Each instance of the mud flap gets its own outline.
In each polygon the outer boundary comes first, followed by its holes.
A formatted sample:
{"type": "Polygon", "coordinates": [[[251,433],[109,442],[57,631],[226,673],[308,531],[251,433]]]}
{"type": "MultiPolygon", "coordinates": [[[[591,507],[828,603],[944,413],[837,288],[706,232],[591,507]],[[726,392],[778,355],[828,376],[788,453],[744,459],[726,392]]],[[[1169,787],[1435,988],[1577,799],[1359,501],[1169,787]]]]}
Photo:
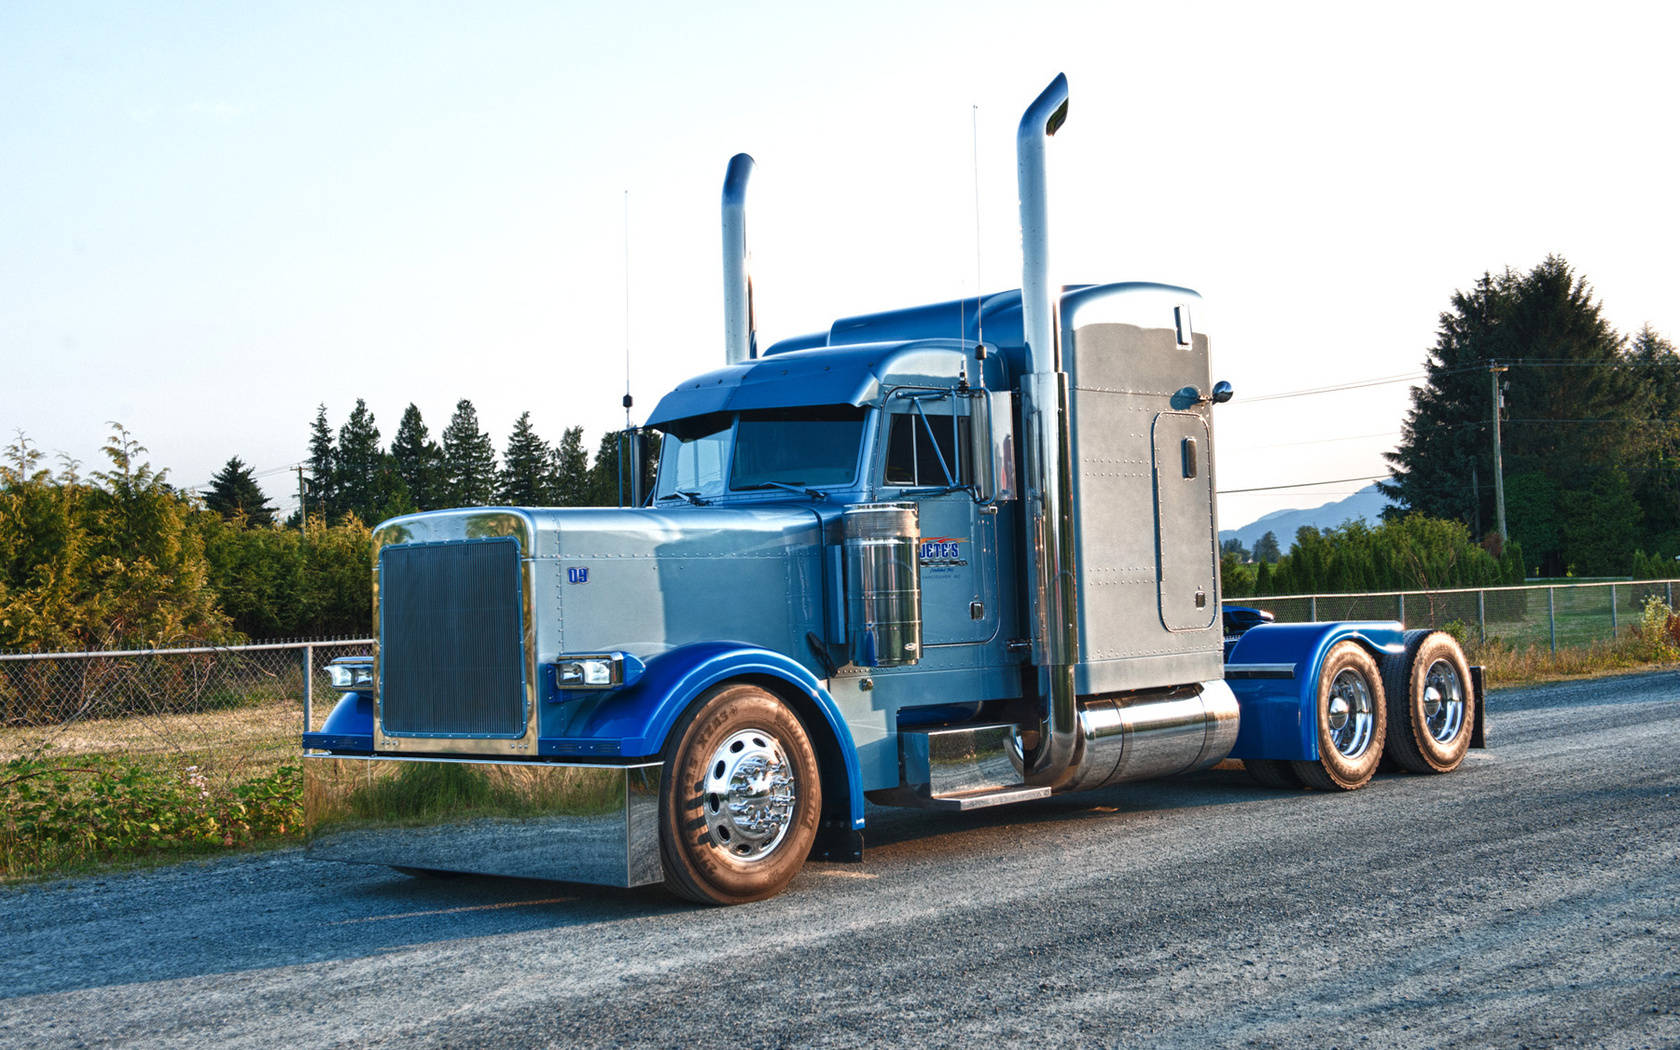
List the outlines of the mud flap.
{"type": "Polygon", "coordinates": [[[1486,739],[1485,667],[1473,664],[1470,668],[1471,678],[1471,686],[1475,701],[1474,709],[1475,713],[1470,744],[1470,748],[1487,749],[1486,739]]]}

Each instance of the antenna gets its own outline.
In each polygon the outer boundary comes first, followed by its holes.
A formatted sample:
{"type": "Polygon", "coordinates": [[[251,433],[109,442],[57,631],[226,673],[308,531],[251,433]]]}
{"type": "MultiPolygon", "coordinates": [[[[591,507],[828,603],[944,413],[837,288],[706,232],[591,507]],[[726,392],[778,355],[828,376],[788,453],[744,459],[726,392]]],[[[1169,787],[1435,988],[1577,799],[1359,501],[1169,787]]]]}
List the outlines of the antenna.
{"type": "Polygon", "coordinates": [[[625,350],[625,392],[623,400],[623,406],[625,410],[625,428],[630,430],[633,399],[631,393],[631,305],[629,215],[629,205],[630,193],[627,187],[624,192],[623,211],[624,277],[624,328],[625,350]]]}
{"type": "Polygon", "coordinates": [[[971,143],[973,186],[974,190],[976,275],[977,327],[977,342],[983,342],[983,272],[981,262],[981,234],[980,181],[978,161],[978,140],[977,123],[978,105],[974,103],[971,107],[971,143]]]}

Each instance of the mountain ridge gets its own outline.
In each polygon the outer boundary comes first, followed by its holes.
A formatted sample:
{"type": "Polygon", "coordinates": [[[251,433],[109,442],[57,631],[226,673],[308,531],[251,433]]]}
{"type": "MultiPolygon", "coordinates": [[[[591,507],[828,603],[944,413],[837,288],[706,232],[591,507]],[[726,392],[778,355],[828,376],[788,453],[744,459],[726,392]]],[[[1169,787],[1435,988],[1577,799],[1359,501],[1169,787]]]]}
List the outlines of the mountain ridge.
{"type": "Polygon", "coordinates": [[[1244,548],[1252,551],[1259,539],[1269,530],[1275,534],[1281,552],[1286,553],[1293,545],[1297,529],[1306,524],[1322,529],[1336,527],[1351,519],[1361,520],[1373,526],[1379,523],[1382,510],[1391,504],[1374,483],[1341,500],[1329,502],[1315,508],[1284,509],[1269,513],[1239,528],[1218,532],[1221,544],[1233,538],[1240,540],[1244,548]]]}

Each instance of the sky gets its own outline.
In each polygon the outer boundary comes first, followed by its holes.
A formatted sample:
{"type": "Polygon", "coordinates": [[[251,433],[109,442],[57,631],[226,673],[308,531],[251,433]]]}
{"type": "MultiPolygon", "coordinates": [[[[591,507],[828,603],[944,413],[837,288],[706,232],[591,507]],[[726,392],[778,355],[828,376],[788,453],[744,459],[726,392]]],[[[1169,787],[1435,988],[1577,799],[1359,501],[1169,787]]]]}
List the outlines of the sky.
{"type": "Polygon", "coordinates": [[[1237,398],[1215,411],[1220,525],[1233,529],[1269,511],[1340,499],[1384,472],[1442,311],[1484,271],[1525,270],[1556,252],[1586,276],[1614,326],[1680,337],[1680,194],[1675,193],[1677,8],[1658,4],[922,3],[617,3],[140,5],[15,1],[0,6],[0,434],[99,470],[111,421],[124,424],[177,486],[200,486],[237,454],[288,511],[318,404],[336,429],[364,397],[387,443],[411,401],[438,437],[459,398],[470,398],[499,449],[522,411],[549,440],[581,424],[590,443],[621,423],[627,371],[638,423],[668,387],[723,363],[719,188],[730,155],[754,155],[748,224],[760,345],[853,315],[1020,285],[1013,147],[1019,114],[1058,71],[1070,78],[1070,117],[1050,148],[1053,272],[1069,283],[1151,279],[1191,286],[1207,299],[1196,318],[1237,398]]]}

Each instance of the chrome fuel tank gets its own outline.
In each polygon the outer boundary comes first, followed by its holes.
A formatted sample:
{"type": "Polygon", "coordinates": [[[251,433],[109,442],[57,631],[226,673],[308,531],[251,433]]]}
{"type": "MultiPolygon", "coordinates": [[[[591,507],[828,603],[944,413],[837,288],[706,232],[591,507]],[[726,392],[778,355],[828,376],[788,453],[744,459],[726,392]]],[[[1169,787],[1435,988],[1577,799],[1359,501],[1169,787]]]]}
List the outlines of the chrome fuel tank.
{"type": "Polygon", "coordinates": [[[1238,728],[1238,706],[1234,694],[1222,680],[1213,680],[1146,697],[1097,697],[1080,701],[1081,748],[1075,775],[1064,790],[1088,790],[1115,783],[1168,776],[1211,767],[1226,757],[1235,745],[1238,728]]]}

